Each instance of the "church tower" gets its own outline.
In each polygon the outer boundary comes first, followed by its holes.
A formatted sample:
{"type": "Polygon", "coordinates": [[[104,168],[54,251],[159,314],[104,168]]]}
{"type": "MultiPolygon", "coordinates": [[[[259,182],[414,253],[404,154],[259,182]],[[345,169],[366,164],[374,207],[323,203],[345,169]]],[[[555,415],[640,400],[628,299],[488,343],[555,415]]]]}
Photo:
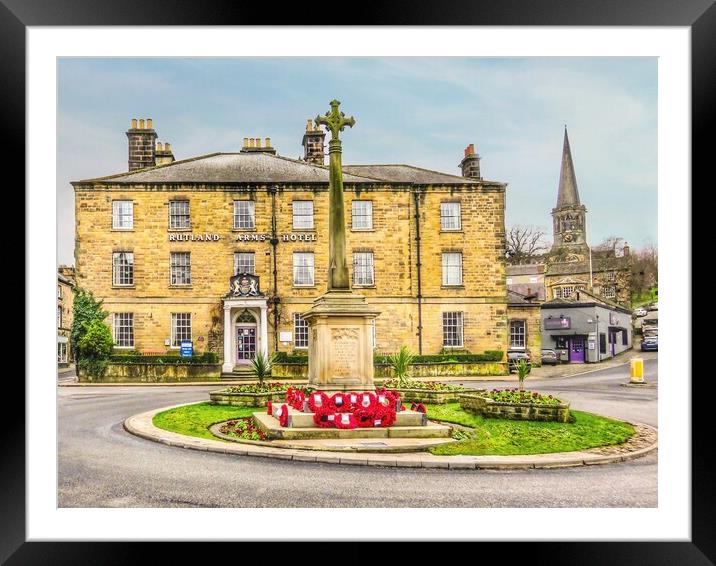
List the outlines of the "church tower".
{"type": "Polygon", "coordinates": [[[567,130],[565,125],[563,150],[557,200],[556,206],[552,209],[553,225],[553,240],[552,253],[562,252],[572,257],[572,261],[578,259],[573,256],[580,256],[578,260],[583,260],[588,252],[588,247],[586,241],[586,207],[580,201],[567,130]]]}

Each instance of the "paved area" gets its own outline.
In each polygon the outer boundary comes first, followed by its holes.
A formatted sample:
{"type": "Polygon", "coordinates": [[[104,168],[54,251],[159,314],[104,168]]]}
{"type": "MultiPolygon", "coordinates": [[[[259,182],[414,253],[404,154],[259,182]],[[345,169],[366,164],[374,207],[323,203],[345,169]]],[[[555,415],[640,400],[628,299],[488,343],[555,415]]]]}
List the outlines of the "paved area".
{"type": "MultiPolygon", "coordinates": [[[[58,503],[59,507],[657,507],[657,453],[618,464],[572,468],[519,470],[454,470],[386,467],[338,466],[331,464],[276,460],[184,450],[141,439],[124,431],[123,422],[129,416],[163,406],[203,400],[216,385],[197,387],[58,387],[59,424],[58,503]]],[[[620,386],[628,378],[625,366],[561,380],[544,380],[545,389],[571,399],[573,407],[657,426],[657,388],[635,389],[620,386]]],[[[655,380],[658,368],[656,359],[645,362],[647,380],[655,380]]],[[[528,381],[528,387],[541,386],[540,380],[528,381]]]]}

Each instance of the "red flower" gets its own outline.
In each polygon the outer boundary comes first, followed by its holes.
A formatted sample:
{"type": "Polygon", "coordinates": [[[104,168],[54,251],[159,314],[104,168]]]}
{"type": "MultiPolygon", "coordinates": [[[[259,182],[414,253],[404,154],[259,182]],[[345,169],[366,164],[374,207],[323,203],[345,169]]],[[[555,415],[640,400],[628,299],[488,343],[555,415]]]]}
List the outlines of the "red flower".
{"type": "Polygon", "coordinates": [[[310,394],[308,399],[308,403],[310,411],[314,413],[322,409],[326,409],[329,404],[329,399],[325,392],[318,391],[310,394]]]}
{"type": "Polygon", "coordinates": [[[269,401],[267,403],[267,413],[268,415],[272,415],[272,407],[273,409],[272,403],[273,402],[269,401]]]}
{"type": "Polygon", "coordinates": [[[286,427],[288,423],[288,406],[284,403],[279,410],[280,412],[279,419],[279,423],[281,427],[286,427]]]}

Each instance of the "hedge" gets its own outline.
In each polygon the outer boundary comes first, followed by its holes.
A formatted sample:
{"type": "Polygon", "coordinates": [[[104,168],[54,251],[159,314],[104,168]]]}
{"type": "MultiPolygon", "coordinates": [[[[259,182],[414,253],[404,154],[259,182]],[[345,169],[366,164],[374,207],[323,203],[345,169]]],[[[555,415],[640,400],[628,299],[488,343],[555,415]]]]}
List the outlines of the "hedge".
{"type": "MultiPolygon", "coordinates": [[[[503,361],[504,352],[500,350],[489,350],[479,354],[462,354],[452,353],[428,355],[415,355],[412,362],[413,364],[422,363],[464,363],[487,362],[498,362],[503,361]]],[[[276,357],[276,363],[307,363],[307,355],[303,355],[289,354],[285,352],[277,352],[276,357]]],[[[379,364],[390,364],[390,355],[374,355],[374,363],[379,364]]]]}
{"type": "Polygon", "coordinates": [[[217,353],[213,352],[206,352],[199,355],[194,355],[190,357],[181,357],[176,354],[154,355],[142,355],[129,353],[127,354],[114,354],[109,357],[109,363],[130,364],[215,364],[219,363],[219,357],[217,353]]]}

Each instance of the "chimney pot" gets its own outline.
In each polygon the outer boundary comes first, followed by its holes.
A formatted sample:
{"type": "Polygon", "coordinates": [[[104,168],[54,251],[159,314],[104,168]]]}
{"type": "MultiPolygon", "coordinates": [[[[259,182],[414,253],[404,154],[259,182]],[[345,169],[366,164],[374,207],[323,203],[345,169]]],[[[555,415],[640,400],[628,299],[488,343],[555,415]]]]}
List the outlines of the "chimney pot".
{"type": "Polygon", "coordinates": [[[270,148],[271,146],[271,141],[269,137],[266,137],[265,140],[265,146],[266,148],[270,148]]]}
{"type": "Polygon", "coordinates": [[[165,151],[170,151],[170,144],[171,143],[167,142],[165,144],[165,151]]]}
{"type": "Polygon", "coordinates": [[[145,129],[145,121],[144,119],[140,119],[139,122],[139,129],[145,129]]]}
{"type": "Polygon", "coordinates": [[[131,121],[131,128],[133,129],[137,129],[137,119],[135,118],[134,117],[131,121]]]}
{"type": "Polygon", "coordinates": [[[243,139],[243,146],[244,148],[248,147],[248,139],[249,138],[245,137],[243,139]]]}
{"type": "Polygon", "coordinates": [[[153,121],[150,117],[148,120],[147,118],[147,129],[153,129],[153,121]]]}
{"type": "Polygon", "coordinates": [[[156,146],[157,151],[162,151],[162,144],[161,142],[157,142],[157,148],[156,146]]]}

